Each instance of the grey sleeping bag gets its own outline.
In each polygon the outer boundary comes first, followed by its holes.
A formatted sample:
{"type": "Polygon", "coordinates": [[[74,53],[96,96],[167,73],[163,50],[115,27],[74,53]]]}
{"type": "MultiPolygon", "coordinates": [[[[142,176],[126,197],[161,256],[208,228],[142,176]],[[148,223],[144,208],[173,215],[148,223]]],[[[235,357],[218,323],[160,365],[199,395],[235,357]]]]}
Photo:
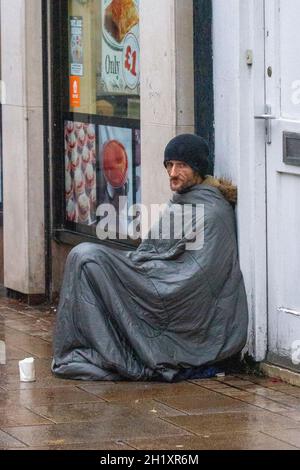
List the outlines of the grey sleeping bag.
{"type": "Polygon", "coordinates": [[[75,379],[92,380],[160,380],[173,381],[181,371],[224,360],[240,351],[246,342],[248,318],[245,290],[238,260],[234,213],[232,208],[217,188],[204,183],[196,186],[182,194],[175,194],[170,204],[204,204],[204,246],[196,251],[186,249],[186,239],[158,240],[146,239],[135,252],[127,252],[89,243],[82,244],[72,250],[67,260],[54,336],[54,356],[52,370],[58,376],[75,379]]]}

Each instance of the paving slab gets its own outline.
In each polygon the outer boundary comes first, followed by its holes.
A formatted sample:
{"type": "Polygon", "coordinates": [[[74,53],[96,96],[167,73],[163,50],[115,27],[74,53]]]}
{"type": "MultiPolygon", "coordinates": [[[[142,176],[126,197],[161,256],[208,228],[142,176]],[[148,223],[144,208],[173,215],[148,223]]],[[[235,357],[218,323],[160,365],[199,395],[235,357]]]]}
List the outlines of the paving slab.
{"type": "Polygon", "coordinates": [[[37,449],[60,450],[125,450],[136,449],[191,450],[254,449],[292,450],[300,447],[300,389],[278,380],[246,374],[233,374],[222,377],[171,384],[156,382],[89,382],[59,379],[51,373],[52,349],[52,333],[55,320],[55,307],[47,305],[40,307],[29,307],[17,301],[0,298],[0,339],[6,343],[6,364],[0,366],[0,449],[29,450],[37,449]],[[35,357],[36,381],[31,383],[19,382],[18,361],[30,356],[35,357]]]}

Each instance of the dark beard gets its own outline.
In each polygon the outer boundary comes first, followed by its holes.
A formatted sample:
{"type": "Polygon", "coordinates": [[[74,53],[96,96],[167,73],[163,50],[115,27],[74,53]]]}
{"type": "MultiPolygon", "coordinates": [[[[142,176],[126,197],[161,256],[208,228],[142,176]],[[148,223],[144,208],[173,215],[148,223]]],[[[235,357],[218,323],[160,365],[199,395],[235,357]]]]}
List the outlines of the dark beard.
{"type": "Polygon", "coordinates": [[[195,186],[201,183],[195,181],[194,183],[190,183],[185,186],[183,186],[179,191],[175,191],[179,194],[183,194],[188,192],[195,186]]]}

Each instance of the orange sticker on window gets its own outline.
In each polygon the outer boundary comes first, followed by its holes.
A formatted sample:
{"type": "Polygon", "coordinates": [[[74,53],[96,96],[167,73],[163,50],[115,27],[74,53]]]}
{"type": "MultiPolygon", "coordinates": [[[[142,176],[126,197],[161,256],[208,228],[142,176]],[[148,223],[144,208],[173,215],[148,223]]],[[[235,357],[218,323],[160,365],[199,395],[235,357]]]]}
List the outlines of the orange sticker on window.
{"type": "Polygon", "coordinates": [[[75,108],[76,108],[80,107],[81,103],[80,96],[80,77],[76,76],[71,76],[70,79],[70,107],[75,108]]]}

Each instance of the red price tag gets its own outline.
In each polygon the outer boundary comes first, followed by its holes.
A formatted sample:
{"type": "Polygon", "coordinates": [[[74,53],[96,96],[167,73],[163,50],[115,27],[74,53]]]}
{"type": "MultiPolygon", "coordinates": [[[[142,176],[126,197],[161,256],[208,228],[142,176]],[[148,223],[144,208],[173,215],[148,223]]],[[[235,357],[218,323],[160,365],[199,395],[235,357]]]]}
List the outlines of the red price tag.
{"type": "Polygon", "coordinates": [[[124,41],[123,58],[123,73],[125,82],[128,88],[132,90],[136,89],[139,84],[140,74],[140,62],[139,45],[138,41],[136,37],[133,33],[129,33],[126,37],[124,41]]]}
{"type": "Polygon", "coordinates": [[[126,50],[125,61],[125,67],[132,75],[136,77],[137,76],[136,69],[137,54],[136,50],[132,51],[132,49],[130,45],[128,45],[126,50]]]}

